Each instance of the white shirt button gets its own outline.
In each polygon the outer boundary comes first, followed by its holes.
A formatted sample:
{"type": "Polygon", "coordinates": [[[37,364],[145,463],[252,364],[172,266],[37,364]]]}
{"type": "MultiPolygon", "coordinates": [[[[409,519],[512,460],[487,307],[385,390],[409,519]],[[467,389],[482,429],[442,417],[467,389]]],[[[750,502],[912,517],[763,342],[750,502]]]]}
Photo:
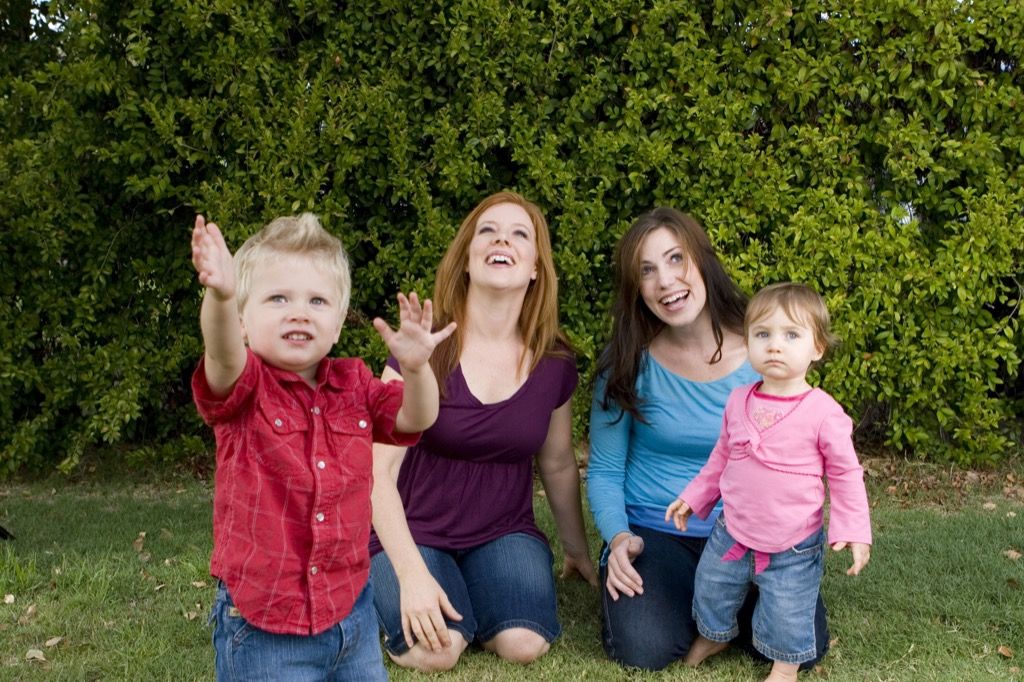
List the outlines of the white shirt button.
{"type": "Polygon", "coordinates": [[[316,575],[318,573],[318,569],[316,566],[312,566],[314,567],[311,567],[310,572],[312,575],[316,575]]]}
{"type": "Polygon", "coordinates": [[[317,468],[322,470],[326,466],[324,461],[322,460],[321,460],[317,462],[317,468]]]}
{"type": "Polygon", "coordinates": [[[367,423],[366,421],[361,419],[358,423],[358,426],[365,429],[367,427],[367,423]]]}
{"type": "Polygon", "coordinates": [[[279,418],[278,418],[274,420],[274,424],[276,427],[280,427],[283,425],[283,421],[279,418]]]}
{"type": "Polygon", "coordinates": [[[318,522],[323,522],[325,518],[325,517],[324,513],[320,512],[318,513],[317,513],[315,517],[318,522]]]}
{"type": "Polygon", "coordinates": [[[312,413],[315,415],[320,415],[321,413],[321,409],[317,406],[316,406],[312,408],[312,413]]]}

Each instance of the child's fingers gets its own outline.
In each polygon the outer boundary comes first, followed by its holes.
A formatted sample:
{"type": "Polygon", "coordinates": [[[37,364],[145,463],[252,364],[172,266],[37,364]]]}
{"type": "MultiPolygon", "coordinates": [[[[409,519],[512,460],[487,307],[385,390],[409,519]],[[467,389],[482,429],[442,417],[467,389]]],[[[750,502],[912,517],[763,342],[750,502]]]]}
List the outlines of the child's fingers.
{"type": "Polygon", "coordinates": [[[847,572],[852,575],[857,575],[865,568],[869,561],[870,557],[870,545],[863,543],[851,543],[851,548],[854,560],[854,563],[850,570],[853,573],[847,572]]]}
{"type": "Polygon", "coordinates": [[[391,339],[395,333],[385,321],[378,317],[373,319],[372,323],[375,329],[381,337],[385,344],[390,344],[391,339]]]}

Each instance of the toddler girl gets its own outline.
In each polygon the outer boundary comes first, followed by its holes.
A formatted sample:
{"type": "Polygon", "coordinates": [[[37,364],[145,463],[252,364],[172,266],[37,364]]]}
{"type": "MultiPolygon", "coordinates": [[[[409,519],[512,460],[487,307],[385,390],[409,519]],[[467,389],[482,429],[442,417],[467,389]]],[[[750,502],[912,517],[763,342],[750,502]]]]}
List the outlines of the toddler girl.
{"type": "Polygon", "coordinates": [[[831,504],[828,540],[833,550],[852,549],[853,563],[846,574],[857,575],[869,562],[871,533],[863,473],[852,443],[852,421],[832,397],[807,383],[806,374],[810,366],[822,358],[832,342],[827,308],[818,294],[804,285],[784,282],[764,288],[750,300],[743,323],[750,364],[764,379],[732,391],[725,409],[721,434],[707,464],[665,512],[681,531],[692,512],[705,519],[720,497],[724,507],[701,557],[696,573],[693,612],[700,633],[685,660],[691,666],[722,650],[738,633],[736,615],[752,583],[760,590],[753,621],[753,645],[774,663],[768,680],[796,680],[799,663],[815,659],[814,614],[823,568],[823,511],[825,492],[822,476],[827,477],[831,504]]]}

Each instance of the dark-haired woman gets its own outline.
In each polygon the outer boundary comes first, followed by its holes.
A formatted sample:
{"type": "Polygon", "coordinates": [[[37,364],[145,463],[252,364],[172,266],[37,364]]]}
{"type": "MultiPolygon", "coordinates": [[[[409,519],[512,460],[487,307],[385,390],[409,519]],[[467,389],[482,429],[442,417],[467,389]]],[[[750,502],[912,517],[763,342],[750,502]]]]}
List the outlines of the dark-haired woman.
{"type": "MultiPolygon", "coordinates": [[[[746,299],[723,268],[702,226],[692,217],[669,208],[658,208],[638,218],[618,243],[615,261],[616,291],[611,342],[599,362],[591,415],[591,452],[588,473],[588,492],[591,509],[605,544],[601,559],[603,645],[609,657],[625,666],[657,670],[686,655],[697,633],[691,612],[695,572],[702,549],[720,512],[720,505],[704,522],[694,518],[684,533],[664,521],[665,509],[706,462],[719,434],[725,403],[732,389],[759,379],[747,361],[742,329],[746,299]]],[[[819,660],[828,648],[828,634],[824,607],[819,598],[815,629],[819,660]]],[[[740,616],[740,645],[749,650],[750,619],[757,594],[751,594],[740,616]]]]}

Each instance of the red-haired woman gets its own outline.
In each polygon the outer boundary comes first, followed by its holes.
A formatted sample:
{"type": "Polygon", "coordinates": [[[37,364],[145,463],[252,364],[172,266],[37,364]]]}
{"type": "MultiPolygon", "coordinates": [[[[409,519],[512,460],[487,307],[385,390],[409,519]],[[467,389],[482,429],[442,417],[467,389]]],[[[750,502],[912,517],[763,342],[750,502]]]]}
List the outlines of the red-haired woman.
{"type": "MultiPolygon", "coordinates": [[[[435,323],[440,327],[456,321],[457,331],[436,349],[430,362],[443,392],[438,420],[413,448],[375,446],[373,516],[376,537],[371,543],[375,603],[390,656],[398,665],[423,671],[451,669],[472,641],[508,660],[527,664],[545,653],[560,630],[556,612],[551,550],[533,518],[533,464],[535,459],[565,554],[563,576],[576,571],[596,585],[596,573],[589,557],[581,511],[578,472],[572,445],[571,398],[578,380],[575,361],[558,324],[557,284],[547,223],[539,208],[516,193],[502,192],[485,198],[465,219],[439,266],[433,299],[435,323]]],[[[393,366],[387,367],[382,378],[401,378],[393,366]]]]}

